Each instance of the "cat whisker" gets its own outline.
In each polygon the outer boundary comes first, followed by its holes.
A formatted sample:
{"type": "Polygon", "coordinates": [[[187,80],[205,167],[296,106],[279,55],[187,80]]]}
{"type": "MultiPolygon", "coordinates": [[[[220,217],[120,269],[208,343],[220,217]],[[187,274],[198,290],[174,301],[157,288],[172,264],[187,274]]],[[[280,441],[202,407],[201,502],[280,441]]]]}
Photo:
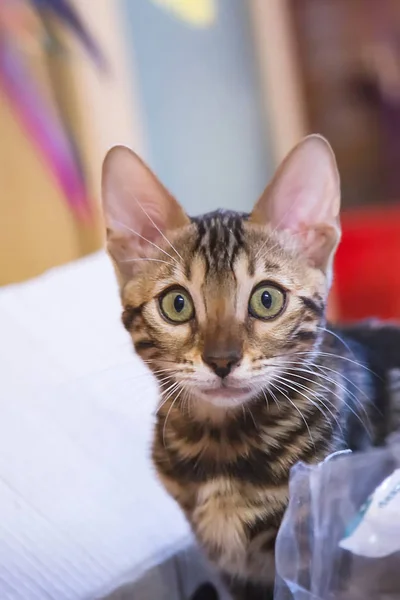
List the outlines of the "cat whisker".
{"type": "MultiPolygon", "coordinates": [[[[262,390],[261,390],[264,396],[266,401],[267,407],[269,410],[269,401],[267,393],[263,388],[262,390]]],[[[279,405],[276,400],[275,401],[277,404],[278,407],[279,405]]]]}
{"type": "Polygon", "coordinates": [[[330,406],[334,409],[336,408],[335,404],[325,396],[322,394],[318,395],[316,394],[312,394],[316,400],[313,404],[321,413],[324,417],[326,422],[329,424],[333,435],[335,434],[333,423],[323,410],[320,404],[324,407],[331,417],[336,424],[337,428],[340,433],[340,441],[343,441],[345,437],[345,433],[339,420],[338,416],[331,410],[330,406]]]}
{"type": "Polygon", "coordinates": [[[366,394],[364,390],[355,384],[355,383],[338,371],[324,365],[315,365],[318,369],[322,369],[327,370],[341,377],[346,381],[352,385],[357,391],[365,397],[368,402],[372,402],[371,401],[370,397],[366,394]]]}
{"type": "MultiPolygon", "coordinates": [[[[254,257],[256,261],[259,257],[260,257],[261,253],[269,242],[271,242],[271,237],[277,232],[278,228],[274,228],[269,237],[265,240],[264,241],[256,253],[255,257],[254,257]]],[[[270,252],[278,248],[281,248],[281,245],[277,239],[273,244],[268,246],[268,251],[270,252]]],[[[292,238],[297,235],[302,235],[302,232],[291,232],[291,238],[292,238]]]]}
{"type": "Polygon", "coordinates": [[[268,244],[268,251],[270,252],[275,250],[276,249],[281,247],[281,245],[278,240],[275,239],[272,244],[270,244],[271,240],[272,237],[276,230],[273,230],[272,234],[266,238],[256,253],[254,259],[255,261],[260,257],[261,253],[268,244]]]}
{"type": "Polygon", "coordinates": [[[156,414],[160,413],[159,412],[162,408],[168,401],[179,387],[179,385],[177,382],[173,382],[166,390],[160,390],[160,395],[162,399],[162,401],[157,408],[156,414]]]}
{"type": "Polygon", "coordinates": [[[246,410],[248,411],[256,429],[257,429],[257,425],[252,412],[250,408],[244,404],[242,405],[244,410],[244,415],[246,414],[245,411],[246,410]]]}
{"type": "MultiPolygon", "coordinates": [[[[316,450],[316,447],[313,439],[311,433],[311,431],[306,419],[301,411],[297,405],[290,398],[286,393],[277,386],[275,382],[272,384],[278,391],[286,398],[296,411],[298,412],[306,426],[310,439],[310,440],[314,447],[314,450],[316,450]]],[[[296,391],[292,387],[291,390],[296,391]]],[[[289,388],[292,386],[288,385],[289,388]]]]}
{"type": "MultiPolygon", "coordinates": [[[[355,402],[363,412],[370,426],[370,418],[366,409],[362,402],[359,399],[356,394],[346,387],[346,386],[339,382],[326,376],[325,373],[319,373],[313,372],[316,376],[328,382],[335,382],[337,386],[339,386],[344,392],[348,394],[353,398],[355,402]]],[[[360,392],[363,391],[353,384],[360,392]]],[[[368,401],[369,401],[369,397],[364,394],[368,401]]]]}
{"type": "MultiPolygon", "coordinates": [[[[298,367],[289,367],[285,366],[286,371],[294,371],[297,373],[302,372],[312,374],[321,379],[333,384],[341,389],[346,393],[352,396],[355,402],[363,411],[368,421],[370,420],[367,412],[363,404],[358,398],[354,392],[349,389],[339,381],[328,377],[324,374],[311,369],[306,369],[298,367]]],[[[340,400],[340,395],[336,393],[332,390],[323,385],[308,378],[296,374],[296,377],[310,382],[315,383],[330,393],[335,393],[336,397],[340,400]]],[[[344,378],[350,383],[358,390],[365,395],[366,398],[369,402],[369,399],[367,395],[347,378],[344,378]]],[[[313,365],[314,367],[319,368],[319,365],[313,365]]],[[[343,377],[340,373],[336,373],[341,377],[343,377]]]]}
{"type": "Polygon", "coordinates": [[[172,380],[172,376],[168,374],[169,375],[163,375],[165,376],[158,378],[157,376],[156,380],[158,384],[162,387],[164,385],[168,382],[172,380]]]}
{"type": "MultiPolygon", "coordinates": [[[[261,253],[264,249],[266,245],[270,242],[270,239],[267,238],[262,244],[256,253],[254,259],[256,262],[259,257],[260,257],[261,253]]],[[[279,247],[279,245],[276,241],[273,245],[268,247],[269,252],[270,251],[273,251],[274,249],[279,247]]]]}
{"type": "Polygon", "coordinates": [[[162,231],[157,225],[148,213],[144,208],[136,196],[132,196],[137,203],[140,208],[150,221],[155,228],[169,245],[174,252],[178,255],[182,262],[183,262],[183,258],[167,237],[165,235],[162,231]]]}
{"type": "Polygon", "coordinates": [[[331,335],[343,344],[343,345],[353,357],[355,357],[354,353],[347,343],[335,332],[328,329],[329,328],[317,326],[316,328],[321,331],[323,331],[331,335]]]}
{"type": "Polygon", "coordinates": [[[319,356],[333,357],[349,362],[358,366],[369,372],[373,375],[378,378],[382,381],[382,378],[375,372],[362,363],[358,361],[332,353],[324,352],[318,352],[319,356]]]}
{"type": "Polygon", "coordinates": [[[156,375],[164,373],[170,371],[170,369],[166,370],[165,369],[161,369],[156,371],[148,370],[147,368],[146,372],[141,373],[138,375],[135,376],[139,378],[144,377],[153,377],[156,375]]]}
{"type": "MultiPolygon", "coordinates": [[[[317,394],[306,386],[292,380],[290,380],[292,385],[298,388],[297,392],[301,394],[300,390],[302,389],[312,395],[316,400],[316,402],[312,401],[309,397],[302,394],[311,404],[319,410],[329,424],[330,421],[322,410],[318,403],[321,403],[335,421],[343,437],[344,433],[339,421],[338,421],[337,417],[329,408],[324,402],[329,400],[324,396],[322,396],[323,400],[321,400],[321,395],[317,394]]],[[[329,401],[330,405],[336,409],[337,408],[332,401],[329,401]]]]}
{"type": "MultiPolygon", "coordinates": [[[[162,372],[164,373],[158,373],[160,374],[169,374],[167,375],[171,378],[179,375],[180,374],[179,371],[177,371],[173,369],[169,369],[162,372]]],[[[157,378],[158,380],[158,377],[157,378]]]]}
{"type": "Polygon", "coordinates": [[[167,261],[159,259],[143,257],[144,258],[133,258],[129,259],[121,260],[122,263],[138,262],[145,261],[156,262],[166,264],[172,267],[174,266],[173,264],[167,261]]]}
{"type": "MultiPolygon", "coordinates": [[[[365,407],[354,392],[340,382],[312,369],[313,366],[318,369],[322,367],[316,364],[310,365],[311,370],[303,369],[299,367],[287,367],[287,362],[284,366],[287,371],[303,372],[312,374],[321,379],[333,384],[343,390],[345,394],[349,394],[353,398],[355,403],[363,412],[368,423],[364,423],[360,416],[349,404],[345,402],[345,397],[318,382],[314,382],[320,387],[333,394],[339,399],[337,400],[344,402],[348,408],[364,426],[370,437],[371,437],[371,424],[369,415],[365,407]]],[[[333,370],[336,374],[345,379],[369,400],[368,396],[350,380],[344,376],[339,372],[333,370]]],[[[296,374],[296,377],[312,382],[314,381],[296,374]]],[[[329,366],[324,368],[329,369],[329,366]]]]}
{"type": "Polygon", "coordinates": [[[190,415],[190,399],[191,399],[190,395],[186,389],[185,389],[182,400],[181,401],[182,410],[184,411],[186,408],[187,406],[188,412],[189,417],[190,415]]]}
{"type": "Polygon", "coordinates": [[[318,395],[312,392],[306,387],[299,384],[295,382],[292,382],[294,387],[297,388],[296,393],[300,393],[305,399],[321,413],[326,423],[330,426],[332,432],[333,434],[333,425],[331,420],[326,414],[320,405],[321,404],[327,410],[329,414],[335,422],[341,434],[343,439],[344,433],[340,423],[338,419],[335,415],[325,403],[324,401],[328,401],[333,407],[336,408],[334,404],[327,400],[325,396],[318,395]],[[302,393],[301,389],[305,390],[306,392],[310,393],[314,396],[316,400],[315,402],[308,396],[302,393]]]}
{"type": "MultiPolygon", "coordinates": [[[[363,421],[358,413],[346,402],[345,397],[330,389],[318,382],[313,382],[321,388],[332,394],[349,409],[352,414],[356,417],[364,428],[370,439],[372,435],[368,425],[363,421]]],[[[368,421],[369,421],[369,417],[361,403],[360,402],[360,407],[364,410],[368,421]]],[[[297,385],[302,387],[310,392],[309,388],[301,384],[297,383],[297,385]]],[[[306,378],[296,375],[296,377],[310,381],[306,378]]],[[[344,387],[344,391],[348,393],[352,393],[344,387]]],[[[314,393],[313,395],[318,399],[318,395],[314,393]]],[[[357,403],[358,401],[357,397],[353,395],[357,403]]],[[[331,402],[332,406],[335,405],[331,402]]],[[[318,376],[315,372],[314,374],[318,376]]]]}
{"type": "Polygon", "coordinates": [[[179,385],[179,384],[176,380],[172,380],[170,376],[169,378],[168,376],[169,382],[168,380],[161,383],[160,386],[160,394],[161,396],[165,396],[171,388],[175,385],[179,385]],[[163,385],[164,387],[165,385],[169,385],[167,389],[163,389],[163,385]]]}
{"type": "MultiPolygon", "coordinates": [[[[331,394],[332,394],[347,407],[352,414],[357,418],[364,428],[368,436],[371,438],[372,434],[366,423],[361,419],[360,415],[355,412],[353,408],[349,405],[344,396],[340,396],[339,394],[317,382],[314,382],[321,388],[327,390],[331,394]]],[[[314,392],[311,392],[308,387],[298,383],[292,381],[293,385],[294,385],[307,391],[313,395],[316,398],[317,402],[322,402],[320,396],[314,392]]],[[[340,430],[344,439],[344,433],[342,428],[337,419],[326,405],[324,405],[329,412],[335,420],[340,430]]],[[[337,406],[330,400],[323,395],[324,400],[337,410],[337,406]]],[[[365,407],[360,403],[361,408],[365,411],[365,407]]],[[[369,415],[366,413],[367,418],[370,424],[369,415]]],[[[312,373],[318,376],[319,374],[313,371],[312,373]]],[[[355,397],[356,402],[360,401],[355,397]]],[[[344,388],[349,394],[350,392],[344,388]]],[[[297,378],[301,376],[296,375],[297,378]]],[[[302,377],[302,379],[308,379],[303,377],[302,377]]]]}
{"type": "Polygon", "coordinates": [[[180,366],[176,363],[175,362],[163,359],[162,360],[156,359],[141,359],[143,363],[150,364],[160,364],[161,366],[166,365],[171,365],[171,367],[167,367],[165,368],[170,368],[176,371],[181,370],[185,367],[180,366]]]}
{"type": "MultiPolygon", "coordinates": [[[[322,357],[322,356],[336,358],[342,360],[347,361],[360,367],[369,372],[376,377],[382,381],[382,378],[375,372],[362,363],[358,361],[333,353],[322,351],[318,351],[317,354],[322,357]]],[[[296,352],[288,353],[279,355],[275,355],[274,358],[279,358],[281,357],[286,358],[287,356],[296,357],[294,356],[306,357],[310,357],[311,355],[310,351],[298,351],[296,352]]]]}
{"type": "Polygon", "coordinates": [[[166,430],[166,426],[168,418],[177,400],[177,398],[175,398],[171,404],[171,405],[168,410],[166,417],[164,421],[163,427],[162,436],[163,445],[165,449],[167,448],[166,443],[165,436],[166,430]]]}
{"type": "Polygon", "coordinates": [[[168,400],[174,392],[179,386],[179,383],[175,381],[171,382],[165,382],[161,385],[168,386],[166,389],[160,389],[160,395],[163,400],[163,404],[158,408],[160,409],[165,402],[165,400],[168,400]]]}
{"type": "MultiPolygon", "coordinates": [[[[182,372],[185,372],[185,368],[180,368],[176,366],[172,367],[166,367],[162,369],[159,369],[156,371],[151,370],[152,373],[169,372],[173,372],[178,374],[182,372]]],[[[159,364],[161,362],[159,361],[145,360],[142,361],[146,363],[145,364],[149,365],[157,363],[159,364]]]]}
{"type": "MultiPolygon", "coordinates": [[[[331,400],[324,395],[323,394],[319,395],[314,393],[313,395],[316,399],[317,406],[320,402],[325,407],[334,420],[337,426],[341,436],[340,441],[343,442],[346,436],[341,424],[339,420],[337,415],[335,415],[329,407],[337,411],[337,405],[331,400]],[[324,403],[328,403],[328,406],[324,403]]],[[[321,411],[322,413],[322,408],[321,411]]]]}
{"type": "MultiPolygon", "coordinates": [[[[272,397],[274,401],[277,406],[279,411],[281,410],[281,405],[276,396],[274,392],[271,388],[268,388],[268,390],[272,397]]],[[[267,404],[268,406],[268,400],[266,395],[267,404]]]]}
{"type": "Polygon", "coordinates": [[[119,227],[123,227],[132,233],[145,241],[149,244],[154,247],[167,256],[173,260],[177,265],[179,264],[176,258],[171,255],[156,244],[152,242],[134,230],[123,223],[118,221],[113,221],[113,224],[119,226],[119,227]]]}
{"type": "Polygon", "coordinates": [[[166,426],[167,424],[168,418],[175,404],[184,390],[183,386],[181,388],[177,395],[174,399],[167,413],[164,423],[163,428],[163,432],[162,436],[164,448],[166,448],[165,439],[166,426]]]}
{"type": "Polygon", "coordinates": [[[191,402],[192,398],[191,394],[186,390],[187,404],[188,410],[188,414],[190,418],[191,415],[190,410],[191,406],[191,402]]]}

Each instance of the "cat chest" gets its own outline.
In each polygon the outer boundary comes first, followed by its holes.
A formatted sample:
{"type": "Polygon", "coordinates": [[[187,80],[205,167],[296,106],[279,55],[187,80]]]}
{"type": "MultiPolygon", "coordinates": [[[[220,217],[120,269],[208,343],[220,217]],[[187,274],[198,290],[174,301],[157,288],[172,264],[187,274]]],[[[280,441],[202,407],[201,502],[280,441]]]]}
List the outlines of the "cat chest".
{"type": "Polygon", "coordinates": [[[279,507],[279,512],[285,508],[287,496],[287,488],[271,490],[255,489],[248,489],[245,494],[242,486],[225,478],[217,478],[199,486],[196,503],[190,517],[192,525],[199,540],[206,549],[211,558],[217,563],[218,567],[228,572],[246,577],[253,570],[251,564],[253,551],[258,544],[259,535],[253,535],[254,528],[261,524],[261,531],[264,527],[268,534],[270,517],[274,515],[279,507]]]}

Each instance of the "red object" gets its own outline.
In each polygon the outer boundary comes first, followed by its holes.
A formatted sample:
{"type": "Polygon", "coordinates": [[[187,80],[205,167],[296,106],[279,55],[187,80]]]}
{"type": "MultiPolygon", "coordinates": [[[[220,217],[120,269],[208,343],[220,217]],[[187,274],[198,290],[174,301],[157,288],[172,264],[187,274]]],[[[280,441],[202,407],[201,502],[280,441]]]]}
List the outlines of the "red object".
{"type": "Polygon", "coordinates": [[[335,267],[336,272],[334,290],[338,305],[339,321],[351,321],[371,317],[377,317],[385,319],[400,319],[400,207],[393,208],[358,210],[346,213],[342,217],[342,241],[338,249],[335,267]]]}

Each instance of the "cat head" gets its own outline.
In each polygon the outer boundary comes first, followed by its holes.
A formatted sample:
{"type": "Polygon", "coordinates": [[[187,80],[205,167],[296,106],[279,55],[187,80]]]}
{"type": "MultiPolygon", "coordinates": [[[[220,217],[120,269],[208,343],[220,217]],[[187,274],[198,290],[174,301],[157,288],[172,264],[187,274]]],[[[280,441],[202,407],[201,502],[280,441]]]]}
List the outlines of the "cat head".
{"type": "Polygon", "coordinates": [[[233,409],[268,390],[280,389],[282,370],[289,365],[302,363],[317,350],[324,321],[325,304],[330,287],[334,254],[340,238],[339,212],[340,206],[340,183],[334,155],[329,145],[322,137],[314,135],[306,138],[290,152],[249,215],[220,211],[190,219],[183,209],[136,154],[124,147],[113,147],[104,160],[102,189],[108,251],[114,264],[121,291],[124,325],[131,335],[137,352],[158,378],[165,397],[170,393],[182,399],[189,397],[202,405],[233,409]]]}

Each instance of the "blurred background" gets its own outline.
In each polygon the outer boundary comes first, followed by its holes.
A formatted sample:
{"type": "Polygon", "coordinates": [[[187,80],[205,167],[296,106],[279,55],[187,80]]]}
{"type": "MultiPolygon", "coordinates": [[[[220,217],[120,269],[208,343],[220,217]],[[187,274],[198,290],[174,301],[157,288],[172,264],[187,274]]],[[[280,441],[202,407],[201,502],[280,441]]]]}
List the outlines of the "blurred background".
{"type": "Polygon", "coordinates": [[[0,0],[0,285],[25,281],[53,267],[70,262],[101,249],[103,237],[99,206],[100,167],[107,148],[118,143],[129,145],[144,158],[191,215],[220,207],[249,211],[285,153],[307,133],[318,132],[327,137],[335,150],[342,179],[343,207],[343,240],[337,256],[335,285],[332,295],[331,318],[347,321],[372,315],[388,318],[400,317],[400,4],[397,0],[231,0],[32,0],[0,0]]]}

